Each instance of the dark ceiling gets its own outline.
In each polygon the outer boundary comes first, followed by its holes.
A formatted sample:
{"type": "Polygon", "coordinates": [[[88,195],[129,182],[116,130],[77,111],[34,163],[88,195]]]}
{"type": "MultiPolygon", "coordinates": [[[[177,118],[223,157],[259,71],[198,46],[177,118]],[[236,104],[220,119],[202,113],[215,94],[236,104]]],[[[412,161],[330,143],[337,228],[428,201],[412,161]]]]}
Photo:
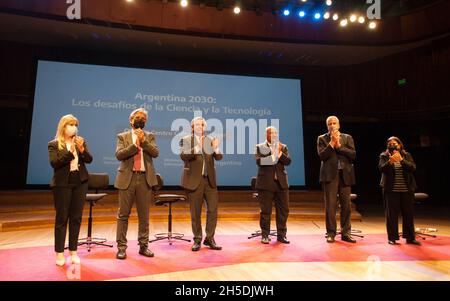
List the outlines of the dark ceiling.
{"type": "MultiPolygon", "coordinates": [[[[17,42],[26,44],[110,52],[128,55],[132,54],[209,61],[228,61],[258,64],[277,64],[297,66],[339,66],[359,64],[396,53],[419,47],[431,43],[434,39],[423,40],[418,42],[387,46],[368,46],[326,45],[299,43],[289,43],[204,37],[142,31],[84,24],[9,14],[0,13],[0,40],[17,42]]],[[[444,36],[438,36],[433,39],[441,38],[444,36]]]]}
{"type": "MultiPolygon", "coordinates": [[[[190,5],[194,5],[214,7],[220,10],[226,8],[234,7],[237,2],[241,8],[241,9],[266,12],[280,13],[280,10],[286,7],[294,8],[317,9],[326,9],[325,0],[307,0],[305,3],[300,0],[189,0],[190,5]]],[[[383,17],[390,17],[403,15],[435,4],[446,0],[379,0],[381,5],[381,13],[383,17]]],[[[342,12],[357,12],[366,11],[369,5],[366,0],[332,0],[332,5],[330,9],[342,12]]],[[[179,0],[161,0],[164,2],[179,2],[179,0]]],[[[138,1],[151,1],[149,0],[135,0],[138,1]]]]}
{"type": "MultiPolygon", "coordinates": [[[[66,22],[56,19],[4,12],[0,12],[0,41],[12,41],[26,44],[110,52],[128,55],[132,54],[206,61],[227,61],[257,64],[278,64],[296,66],[341,66],[359,64],[404,51],[426,45],[437,39],[450,35],[450,33],[419,41],[395,45],[373,46],[334,45],[307,43],[288,43],[277,41],[269,41],[247,40],[184,35],[170,33],[135,30],[131,28],[116,28],[98,24],[66,22]]],[[[408,0],[380,0],[382,4],[382,14],[394,16],[406,13],[432,5],[442,1],[408,0]]],[[[259,7],[264,10],[274,6],[281,7],[288,2],[271,0],[241,0],[243,7],[259,7]]],[[[343,10],[360,6],[366,6],[366,0],[333,0],[333,7],[343,10]]],[[[305,5],[324,5],[325,0],[308,0],[305,5]]],[[[216,6],[219,0],[204,0],[203,5],[216,6]]],[[[224,5],[234,6],[235,0],[222,0],[224,5]]],[[[200,0],[190,0],[191,4],[200,4],[200,0]]],[[[295,5],[302,4],[301,0],[296,0],[295,5]]],[[[138,1],[151,1],[149,0],[134,0],[138,1]]]]}

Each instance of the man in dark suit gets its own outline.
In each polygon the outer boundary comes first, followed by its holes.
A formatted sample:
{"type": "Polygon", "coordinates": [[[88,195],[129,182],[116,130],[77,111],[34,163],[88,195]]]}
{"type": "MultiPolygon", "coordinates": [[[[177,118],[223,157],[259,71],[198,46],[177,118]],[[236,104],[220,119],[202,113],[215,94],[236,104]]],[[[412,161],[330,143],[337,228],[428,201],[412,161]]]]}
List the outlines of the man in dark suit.
{"type": "Polygon", "coordinates": [[[202,230],[201,221],[202,203],[206,200],[207,211],[206,212],[206,237],[203,243],[214,250],[221,250],[221,247],[216,244],[214,237],[217,221],[218,199],[218,193],[216,181],[215,160],[221,160],[223,156],[219,151],[219,140],[205,135],[206,120],[201,117],[196,117],[191,121],[192,134],[184,137],[180,142],[181,151],[180,156],[184,163],[184,167],[182,177],[182,185],[186,192],[190,203],[191,221],[192,229],[194,237],[194,243],[192,247],[192,251],[196,251],[200,250],[203,231],[202,230]]]}
{"type": "Polygon", "coordinates": [[[318,137],[317,142],[317,151],[321,161],[320,178],[324,192],[326,216],[327,242],[331,243],[335,241],[335,237],[337,229],[336,222],[337,199],[338,195],[341,209],[340,217],[341,231],[341,240],[353,243],[357,242],[351,237],[351,203],[350,199],[351,189],[351,185],[355,185],[355,177],[353,165],[353,161],[356,157],[356,153],[353,139],[350,135],[338,132],[340,128],[339,119],[335,116],[329,116],[326,120],[328,131],[329,132],[318,137]]]}
{"type": "Polygon", "coordinates": [[[119,190],[119,206],[117,220],[117,234],[116,238],[118,247],[117,258],[122,259],[126,258],[128,219],[134,202],[136,202],[139,226],[138,235],[138,240],[140,247],[139,254],[149,257],[155,256],[148,248],[149,236],[149,207],[153,196],[152,187],[158,184],[153,164],[153,158],[158,157],[159,151],[152,133],[143,131],[148,115],[145,109],[140,108],[133,111],[130,115],[129,119],[132,130],[118,134],[117,138],[116,157],[120,162],[114,186],[119,190]]]}
{"type": "Polygon", "coordinates": [[[272,205],[275,200],[277,235],[277,241],[287,244],[290,242],[286,239],[287,227],[286,225],[289,212],[289,206],[288,179],[285,167],[291,163],[287,146],[281,143],[278,139],[278,133],[276,127],[268,127],[266,130],[266,142],[256,145],[256,151],[255,156],[258,167],[258,172],[256,182],[256,187],[261,210],[260,217],[260,224],[262,236],[261,242],[268,245],[270,238],[269,239],[272,205]]]}

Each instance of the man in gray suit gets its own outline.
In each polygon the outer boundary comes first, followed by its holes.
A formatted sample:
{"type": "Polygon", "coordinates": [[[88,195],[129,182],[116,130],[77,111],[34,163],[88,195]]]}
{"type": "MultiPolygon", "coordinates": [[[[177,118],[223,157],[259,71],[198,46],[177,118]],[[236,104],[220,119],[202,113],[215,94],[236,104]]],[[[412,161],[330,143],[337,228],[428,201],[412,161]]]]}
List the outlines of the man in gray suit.
{"type": "Polygon", "coordinates": [[[192,251],[198,251],[201,246],[201,242],[203,233],[201,223],[202,203],[206,200],[207,211],[206,212],[206,237],[203,243],[215,251],[223,249],[215,243],[214,237],[217,221],[218,199],[218,193],[216,181],[215,160],[221,160],[223,156],[218,150],[219,140],[205,135],[206,122],[204,118],[200,117],[196,117],[191,122],[192,134],[182,138],[180,142],[181,151],[180,156],[184,163],[184,167],[182,177],[182,185],[186,192],[190,203],[191,222],[194,239],[194,243],[192,247],[192,251]]]}
{"type": "Polygon", "coordinates": [[[341,240],[353,243],[357,242],[351,237],[351,203],[350,199],[351,189],[351,185],[355,185],[355,177],[353,164],[356,154],[354,143],[352,136],[339,132],[340,127],[339,120],[336,116],[329,116],[326,120],[326,124],[328,129],[328,133],[319,136],[317,140],[317,151],[321,161],[320,174],[320,179],[324,192],[326,216],[327,242],[331,243],[335,241],[335,237],[337,229],[336,222],[337,200],[338,194],[341,210],[340,216],[341,232],[341,240]]]}
{"type": "Polygon", "coordinates": [[[129,119],[132,130],[118,134],[117,138],[116,157],[120,162],[114,186],[119,190],[119,206],[117,220],[117,235],[116,237],[118,250],[116,258],[121,259],[126,259],[128,219],[134,202],[136,202],[139,226],[138,233],[138,241],[140,246],[139,253],[144,256],[150,257],[154,256],[153,252],[148,249],[149,235],[149,208],[153,195],[151,187],[157,185],[157,181],[155,171],[153,165],[153,158],[158,157],[159,151],[152,133],[143,130],[148,117],[147,111],[143,108],[139,108],[130,113],[129,119]]]}
{"type": "Polygon", "coordinates": [[[276,213],[277,241],[287,244],[290,242],[286,239],[287,227],[286,225],[289,212],[289,187],[287,173],[284,167],[292,163],[290,158],[287,146],[281,143],[278,138],[278,130],[274,127],[268,127],[266,130],[266,142],[256,145],[256,151],[255,156],[258,167],[258,172],[256,180],[256,187],[261,210],[260,215],[260,224],[262,237],[261,242],[264,244],[268,244],[270,240],[269,235],[273,200],[275,203],[276,213]]]}

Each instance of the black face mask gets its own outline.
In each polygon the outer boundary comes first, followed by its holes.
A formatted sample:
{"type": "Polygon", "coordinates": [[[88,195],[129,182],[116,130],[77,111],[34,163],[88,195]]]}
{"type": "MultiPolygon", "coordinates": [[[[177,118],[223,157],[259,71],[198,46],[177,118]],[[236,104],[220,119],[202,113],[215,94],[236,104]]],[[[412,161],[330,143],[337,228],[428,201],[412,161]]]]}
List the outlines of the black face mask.
{"type": "Polygon", "coordinates": [[[145,126],[145,120],[138,118],[136,118],[135,120],[134,118],[133,127],[136,129],[143,129],[145,126]]]}
{"type": "Polygon", "coordinates": [[[398,150],[398,146],[396,145],[390,145],[388,146],[388,150],[391,154],[392,153],[397,150],[398,150]]]}

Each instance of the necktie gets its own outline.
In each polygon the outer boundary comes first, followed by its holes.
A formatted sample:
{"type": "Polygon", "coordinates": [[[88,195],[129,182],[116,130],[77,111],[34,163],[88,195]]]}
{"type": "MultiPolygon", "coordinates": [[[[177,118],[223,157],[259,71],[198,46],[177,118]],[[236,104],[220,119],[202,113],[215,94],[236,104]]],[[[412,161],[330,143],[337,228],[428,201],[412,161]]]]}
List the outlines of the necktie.
{"type": "MultiPolygon", "coordinates": [[[[343,165],[340,159],[339,160],[339,155],[338,157],[338,170],[339,170],[343,169],[343,165]]],[[[339,138],[339,141],[342,146],[342,140],[343,139],[339,138]]]]}
{"type": "Polygon", "coordinates": [[[202,156],[203,162],[202,171],[202,175],[205,176],[206,176],[205,163],[205,157],[203,153],[202,156]]]}
{"type": "Polygon", "coordinates": [[[202,176],[206,176],[207,175],[205,163],[205,159],[204,146],[202,142],[202,139],[204,143],[204,137],[202,136],[203,137],[198,137],[198,141],[200,149],[201,149],[202,161],[202,176]]]}
{"type": "Polygon", "coordinates": [[[205,158],[206,160],[204,152],[202,150],[202,174],[203,176],[207,176],[207,171],[206,169],[205,158]]]}
{"type": "Polygon", "coordinates": [[[138,151],[136,155],[134,155],[134,161],[133,170],[136,171],[140,171],[141,169],[141,150],[142,152],[141,148],[138,148],[138,151]]]}

